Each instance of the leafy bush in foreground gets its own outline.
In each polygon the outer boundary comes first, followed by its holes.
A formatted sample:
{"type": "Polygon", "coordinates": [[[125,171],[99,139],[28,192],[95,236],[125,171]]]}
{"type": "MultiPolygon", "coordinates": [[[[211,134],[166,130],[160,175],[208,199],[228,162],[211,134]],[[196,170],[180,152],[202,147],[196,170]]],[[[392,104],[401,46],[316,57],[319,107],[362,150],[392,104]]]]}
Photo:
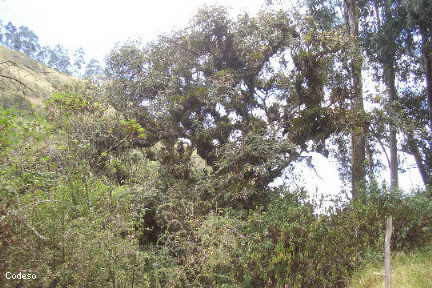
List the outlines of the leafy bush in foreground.
{"type": "Polygon", "coordinates": [[[167,282],[165,278],[159,280],[169,287],[346,287],[352,273],[373,255],[381,255],[383,248],[385,216],[392,215],[394,220],[394,234],[392,246],[397,250],[422,246],[431,236],[431,223],[432,201],[420,194],[407,197],[397,194],[384,194],[375,188],[370,190],[369,197],[339,208],[326,215],[315,216],[313,207],[297,196],[289,195],[272,200],[267,208],[243,213],[230,209],[222,209],[212,212],[206,216],[191,217],[183,223],[187,230],[180,229],[169,234],[169,239],[163,243],[176,261],[176,266],[172,266],[174,278],[167,282]]]}
{"type": "MultiPolygon", "coordinates": [[[[211,170],[191,166],[192,151],[174,152],[177,161],[159,161],[165,157],[163,146],[152,151],[152,159],[145,150],[130,149],[129,143],[140,137],[147,137],[133,120],[125,120],[104,110],[94,112],[86,107],[97,104],[91,99],[80,103],[76,113],[55,113],[58,106],[51,107],[55,122],[47,123],[42,116],[8,118],[10,113],[2,118],[0,172],[0,272],[29,270],[40,276],[37,281],[25,283],[26,287],[47,287],[55,284],[59,287],[339,287],[346,287],[352,272],[372,255],[380,255],[382,250],[385,217],[392,214],[394,221],[393,247],[400,251],[424,245],[432,236],[432,200],[423,194],[408,196],[396,193],[386,193],[384,188],[370,187],[364,197],[350,203],[337,205],[322,215],[317,215],[315,206],[301,193],[275,188],[261,191],[236,174],[213,175],[211,170]],[[103,166],[92,166],[91,161],[102,157],[103,166]],[[105,142],[116,149],[98,149],[105,142]],[[112,146],[120,138],[125,139],[122,145],[112,146]],[[122,181],[117,180],[119,174],[123,174],[122,181]]],[[[0,282],[1,287],[15,287],[20,281],[7,281],[2,278],[0,282]]],[[[55,105],[75,103],[65,93],[55,105]]]]}

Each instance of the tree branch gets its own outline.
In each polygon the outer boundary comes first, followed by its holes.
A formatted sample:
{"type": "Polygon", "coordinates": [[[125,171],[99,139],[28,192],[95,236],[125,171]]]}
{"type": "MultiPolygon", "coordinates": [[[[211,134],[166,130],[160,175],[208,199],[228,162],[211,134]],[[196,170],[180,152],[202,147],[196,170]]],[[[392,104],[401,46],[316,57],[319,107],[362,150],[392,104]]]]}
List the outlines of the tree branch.
{"type": "MultiPolygon", "coordinates": [[[[34,92],[34,90],[30,88],[30,87],[20,80],[14,77],[2,74],[0,74],[0,78],[4,78],[10,80],[11,80],[28,89],[33,92],[34,92]]],[[[18,65],[14,62],[10,60],[8,60],[0,62],[0,65],[4,65],[9,64],[13,66],[18,67],[18,65]]]]}

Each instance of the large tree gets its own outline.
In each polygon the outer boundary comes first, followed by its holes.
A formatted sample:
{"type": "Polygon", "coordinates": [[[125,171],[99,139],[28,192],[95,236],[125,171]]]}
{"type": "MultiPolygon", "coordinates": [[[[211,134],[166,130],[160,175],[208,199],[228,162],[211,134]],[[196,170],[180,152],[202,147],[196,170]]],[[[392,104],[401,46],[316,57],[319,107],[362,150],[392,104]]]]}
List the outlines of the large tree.
{"type": "Polygon", "coordinates": [[[341,176],[345,179],[350,179],[352,186],[352,194],[353,198],[357,198],[366,182],[366,174],[367,168],[366,153],[367,121],[363,101],[362,73],[363,59],[363,51],[360,40],[360,24],[362,3],[350,0],[307,0],[308,13],[313,17],[318,24],[320,28],[328,33],[337,29],[342,29],[345,33],[345,38],[349,41],[349,45],[346,45],[343,56],[338,58],[338,67],[333,73],[345,76],[333,81],[332,85],[337,89],[338,93],[333,94],[346,95],[341,98],[350,99],[350,107],[343,107],[351,113],[345,124],[344,132],[336,137],[335,143],[338,147],[339,152],[335,156],[339,159],[341,168],[341,176]],[[351,151],[348,150],[349,142],[346,138],[348,128],[350,131],[351,138],[350,145],[351,151]]]}
{"type": "Polygon", "coordinates": [[[432,2],[425,0],[413,0],[411,1],[406,1],[405,4],[407,8],[410,21],[414,28],[421,38],[421,43],[420,45],[423,58],[424,74],[426,85],[426,91],[429,114],[429,125],[432,132],[432,21],[431,17],[432,9],[432,2]]]}
{"type": "Polygon", "coordinates": [[[366,175],[366,159],[365,155],[366,143],[366,126],[364,106],[363,102],[362,71],[363,58],[359,40],[359,31],[360,9],[356,0],[344,0],[344,13],[345,21],[348,33],[355,45],[351,61],[352,96],[352,110],[353,118],[358,120],[353,126],[353,130],[351,135],[352,143],[352,192],[353,198],[359,197],[360,190],[364,187],[366,175]]]}
{"type": "Polygon", "coordinates": [[[413,46],[413,50],[419,50],[419,58],[423,68],[421,72],[425,83],[425,88],[421,91],[413,91],[414,95],[420,92],[421,96],[425,101],[426,105],[419,105],[417,111],[426,110],[424,117],[418,116],[426,120],[424,124],[429,127],[428,132],[422,131],[420,139],[411,134],[408,141],[411,152],[416,158],[417,163],[425,185],[427,186],[432,184],[432,96],[432,20],[430,16],[432,12],[432,2],[425,0],[415,0],[411,1],[402,1],[408,14],[408,23],[414,38],[419,39],[418,44],[413,46]]]}
{"type": "Polygon", "coordinates": [[[380,144],[381,143],[387,158],[390,175],[391,189],[397,189],[399,184],[398,175],[398,152],[397,129],[398,117],[397,113],[398,99],[398,92],[396,86],[398,67],[397,58],[403,54],[403,49],[404,25],[406,21],[406,14],[402,8],[400,1],[377,1],[373,0],[365,3],[364,14],[362,18],[364,47],[369,59],[370,63],[377,63],[379,66],[375,76],[378,76],[378,80],[382,80],[386,88],[387,97],[383,106],[377,108],[377,117],[373,126],[370,130],[380,144]],[[383,139],[387,140],[389,144],[390,155],[387,154],[383,139]],[[385,117],[381,117],[380,113],[384,113],[385,117]]]}
{"type": "Polygon", "coordinates": [[[167,165],[174,165],[179,143],[187,142],[212,169],[215,177],[231,177],[238,186],[247,183],[264,192],[270,182],[282,174],[283,170],[304,151],[316,150],[325,153],[325,141],[337,128],[343,114],[334,102],[325,105],[325,86],[328,82],[329,68],[334,62],[334,54],[348,43],[339,33],[337,38],[331,33],[319,31],[308,18],[298,18],[299,26],[291,26],[295,16],[279,10],[260,12],[256,18],[243,14],[236,20],[231,20],[224,8],[203,9],[195,18],[190,27],[167,36],[163,36],[157,41],[140,49],[135,42],[123,46],[113,52],[108,61],[108,75],[111,80],[110,92],[113,105],[129,119],[136,119],[147,132],[147,138],[135,143],[146,148],[161,143],[169,157],[160,158],[167,165]]]}

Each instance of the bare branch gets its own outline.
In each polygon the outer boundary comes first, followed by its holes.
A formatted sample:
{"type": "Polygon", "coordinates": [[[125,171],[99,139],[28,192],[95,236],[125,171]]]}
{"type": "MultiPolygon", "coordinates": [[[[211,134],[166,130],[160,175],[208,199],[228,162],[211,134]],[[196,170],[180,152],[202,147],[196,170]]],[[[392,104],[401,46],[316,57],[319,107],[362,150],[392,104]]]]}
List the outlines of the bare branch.
{"type": "Polygon", "coordinates": [[[29,90],[33,90],[30,88],[25,84],[21,81],[17,79],[14,77],[6,75],[0,74],[0,77],[3,78],[9,79],[14,81],[23,86],[29,89],[29,90]]]}
{"type": "MultiPolygon", "coordinates": [[[[2,78],[14,81],[15,82],[27,89],[33,92],[35,91],[27,85],[25,83],[18,79],[14,77],[8,75],[2,74],[0,74],[0,78],[2,78]]],[[[0,62],[0,65],[7,65],[18,67],[18,65],[13,61],[9,60],[5,60],[5,61],[0,62]]]]}

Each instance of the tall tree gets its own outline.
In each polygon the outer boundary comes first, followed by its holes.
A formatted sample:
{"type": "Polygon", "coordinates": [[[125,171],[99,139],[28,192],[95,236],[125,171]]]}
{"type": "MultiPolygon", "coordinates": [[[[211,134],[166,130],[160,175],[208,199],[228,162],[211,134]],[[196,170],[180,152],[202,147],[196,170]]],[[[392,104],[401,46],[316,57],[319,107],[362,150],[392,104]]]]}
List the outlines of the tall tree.
{"type": "Polygon", "coordinates": [[[28,27],[24,26],[20,26],[18,30],[16,39],[18,46],[16,50],[18,50],[22,52],[31,57],[33,57],[35,54],[40,48],[38,36],[31,30],[28,27]]]}
{"type": "Polygon", "coordinates": [[[352,112],[354,119],[356,119],[351,136],[352,142],[352,192],[353,198],[358,197],[361,190],[365,183],[366,173],[366,159],[365,155],[366,141],[366,128],[365,114],[363,100],[362,75],[362,66],[363,62],[359,38],[359,29],[360,9],[356,0],[344,0],[344,11],[345,21],[349,35],[356,44],[351,60],[352,93],[352,112]]]}
{"type": "Polygon", "coordinates": [[[0,25],[0,43],[14,50],[19,51],[48,66],[61,72],[69,74],[72,74],[74,68],[73,65],[78,65],[81,67],[84,63],[83,55],[79,56],[83,51],[78,50],[72,57],[69,52],[69,51],[60,45],[56,45],[54,48],[46,46],[42,46],[39,42],[39,38],[30,28],[23,26],[16,27],[13,23],[9,22],[6,26],[0,25]],[[71,63],[73,58],[76,63],[71,63]]]}
{"type": "Polygon", "coordinates": [[[17,32],[17,28],[13,23],[9,22],[8,23],[4,28],[5,32],[4,43],[5,45],[12,48],[13,50],[18,45],[16,40],[17,36],[16,37],[17,32]]]}
{"type": "MultiPolygon", "coordinates": [[[[384,72],[384,81],[386,85],[390,104],[392,107],[398,98],[395,82],[396,75],[395,70],[396,38],[399,31],[396,31],[395,22],[392,15],[391,6],[391,1],[385,1],[384,8],[384,16],[383,31],[388,38],[384,45],[383,54],[381,58],[384,72]]],[[[391,189],[397,189],[399,184],[398,175],[398,162],[397,139],[397,130],[393,121],[390,125],[390,169],[391,189]]]]}
{"type": "Polygon", "coordinates": [[[406,3],[411,22],[418,31],[421,38],[421,50],[423,58],[424,72],[425,79],[426,85],[426,91],[428,104],[429,116],[429,125],[432,132],[432,16],[432,2],[427,0],[412,0],[410,1],[406,1],[406,3]]]}
{"type": "MultiPolygon", "coordinates": [[[[409,47],[414,61],[421,63],[422,69],[417,70],[411,69],[412,74],[423,77],[425,86],[417,85],[411,89],[411,91],[405,94],[413,99],[405,99],[406,104],[413,106],[411,107],[405,106],[404,109],[411,112],[418,117],[417,121],[417,125],[411,125],[411,129],[408,129],[407,136],[407,142],[408,150],[415,158],[425,186],[432,185],[432,19],[430,16],[432,12],[432,2],[425,0],[418,0],[406,1],[401,1],[408,17],[408,21],[406,27],[411,35],[411,37],[415,43],[409,47]]],[[[423,82],[417,76],[416,80],[419,84],[423,82]]]]}
{"type": "Polygon", "coordinates": [[[75,75],[78,77],[80,77],[82,73],[82,69],[85,63],[85,53],[83,48],[78,48],[73,52],[72,59],[73,75],[75,75]]]}
{"type": "Polygon", "coordinates": [[[103,69],[100,63],[97,59],[92,58],[86,63],[84,71],[83,77],[88,78],[97,77],[103,74],[103,69]]]}
{"type": "MultiPolygon", "coordinates": [[[[373,0],[367,2],[365,6],[369,12],[363,18],[365,50],[369,56],[370,61],[377,63],[381,66],[382,75],[379,75],[383,81],[386,88],[387,99],[386,100],[384,110],[387,116],[386,119],[388,129],[381,129],[382,133],[389,129],[388,133],[374,135],[380,143],[384,135],[388,135],[387,139],[389,144],[390,156],[388,157],[386,152],[390,174],[391,189],[397,189],[399,184],[398,176],[397,119],[396,109],[398,101],[398,92],[396,88],[396,77],[397,71],[396,54],[401,55],[401,43],[400,39],[402,34],[403,22],[406,18],[401,8],[399,1],[390,0],[382,1],[373,0]],[[374,18],[369,16],[374,14],[374,18]]],[[[378,126],[386,124],[382,123],[376,123],[378,126]]]]}

